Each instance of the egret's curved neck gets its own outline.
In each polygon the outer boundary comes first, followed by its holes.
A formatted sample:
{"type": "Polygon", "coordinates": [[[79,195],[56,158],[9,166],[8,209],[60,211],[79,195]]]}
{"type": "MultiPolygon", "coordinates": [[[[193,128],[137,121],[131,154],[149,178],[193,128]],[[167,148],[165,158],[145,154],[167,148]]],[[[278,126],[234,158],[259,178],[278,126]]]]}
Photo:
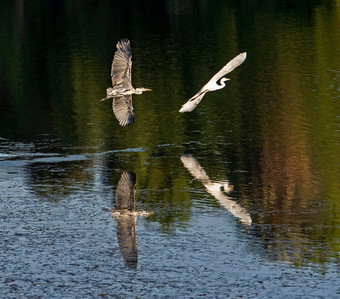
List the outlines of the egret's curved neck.
{"type": "Polygon", "coordinates": [[[219,82],[219,84],[217,84],[219,90],[220,89],[221,89],[225,87],[226,86],[225,81],[227,81],[227,79],[226,78],[222,78],[219,82]]]}

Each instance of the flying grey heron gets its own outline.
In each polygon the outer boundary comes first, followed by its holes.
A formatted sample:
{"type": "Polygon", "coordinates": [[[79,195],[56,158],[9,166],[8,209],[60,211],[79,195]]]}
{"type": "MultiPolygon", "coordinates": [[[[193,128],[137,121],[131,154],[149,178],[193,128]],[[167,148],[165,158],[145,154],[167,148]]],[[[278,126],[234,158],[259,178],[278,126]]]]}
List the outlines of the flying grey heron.
{"type": "Polygon", "coordinates": [[[153,214],[153,212],[141,211],[135,211],[135,203],[136,181],[136,175],[132,172],[124,171],[121,175],[120,179],[117,185],[116,192],[116,209],[111,210],[111,217],[118,217],[123,215],[136,216],[149,216],[153,214]]]}
{"type": "Polygon", "coordinates": [[[191,98],[184,104],[182,106],[179,112],[183,113],[185,112],[189,112],[193,111],[200,102],[206,93],[210,91],[214,91],[225,87],[225,81],[230,80],[229,78],[221,78],[232,71],[244,62],[246,58],[247,54],[246,52],[241,53],[230,61],[217,73],[211,78],[209,82],[205,85],[191,98]]]}
{"type": "Polygon", "coordinates": [[[116,209],[112,209],[111,216],[117,220],[117,240],[126,266],[133,268],[137,268],[138,256],[138,251],[136,229],[137,216],[146,217],[152,215],[154,212],[140,211],[135,211],[136,175],[132,172],[123,171],[117,185],[115,197],[116,199],[116,209]]]}
{"type": "Polygon", "coordinates": [[[133,88],[131,82],[132,56],[130,41],[127,39],[123,39],[116,44],[117,49],[115,53],[111,68],[111,73],[112,87],[106,89],[107,96],[100,101],[103,101],[112,98],[112,106],[113,112],[118,121],[121,126],[126,126],[132,124],[134,121],[134,115],[132,101],[132,94],[141,94],[145,91],[151,91],[151,89],[143,88],[133,88]]]}
{"type": "Polygon", "coordinates": [[[117,237],[119,246],[126,265],[130,267],[136,268],[138,260],[138,253],[136,231],[136,217],[133,213],[135,206],[136,175],[131,172],[123,172],[119,181],[117,185],[116,192],[116,206],[119,217],[117,217],[117,237]]]}

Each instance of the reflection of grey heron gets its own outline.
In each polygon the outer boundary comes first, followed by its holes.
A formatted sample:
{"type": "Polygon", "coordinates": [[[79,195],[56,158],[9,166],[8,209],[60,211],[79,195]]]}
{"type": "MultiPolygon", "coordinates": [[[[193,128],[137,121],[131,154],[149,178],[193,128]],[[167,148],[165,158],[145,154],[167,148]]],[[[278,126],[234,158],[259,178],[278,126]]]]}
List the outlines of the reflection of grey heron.
{"type": "Polygon", "coordinates": [[[116,209],[112,211],[111,216],[117,219],[117,237],[120,250],[124,259],[125,265],[133,268],[137,268],[138,256],[138,252],[136,230],[136,222],[137,216],[148,216],[152,214],[145,211],[135,211],[135,202],[136,180],[136,175],[132,172],[123,172],[117,185],[116,192],[116,209]]]}
{"type": "Polygon", "coordinates": [[[223,191],[227,192],[232,191],[232,186],[230,186],[228,181],[224,181],[216,182],[211,181],[206,173],[195,158],[192,155],[186,154],[181,156],[181,160],[183,164],[196,179],[200,180],[205,187],[207,191],[215,197],[221,205],[244,224],[251,225],[252,220],[248,212],[229,197],[225,195],[223,191]]]}
{"type": "Polygon", "coordinates": [[[116,206],[117,210],[124,211],[134,211],[135,205],[135,199],[136,179],[136,175],[132,172],[123,172],[117,185],[116,192],[116,206]]]}
{"type": "Polygon", "coordinates": [[[205,85],[191,98],[183,105],[179,111],[181,113],[185,112],[189,112],[193,111],[200,102],[205,94],[210,91],[214,91],[225,87],[225,81],[231,80],[227,78],[221,78],[232,71],[244,62],[246,58],[247,53],[245,52],[240,54],[230,61],[217,73],[211,78],[209,82],[205,85]],[[219,80],[219,85],[218,83],[219,80]]]}
{"type": "Polygon", "coordinates": [[[134,116],[132,102],[132,94],[141,94],[145,91],[151,91],[151,89],[143,88],[133,88],[131,82],[132,56],[130,41],[127,39],[123,39],[116,44],[117,49],[115,53],[111,68],[112,87],[107,89],[107,96],[100,101],[103,101],[110,98],[113,98],[112,107],[115,116],[119,122],[120,126],[126,126],[132,124],[134,121],[134,116]]]}

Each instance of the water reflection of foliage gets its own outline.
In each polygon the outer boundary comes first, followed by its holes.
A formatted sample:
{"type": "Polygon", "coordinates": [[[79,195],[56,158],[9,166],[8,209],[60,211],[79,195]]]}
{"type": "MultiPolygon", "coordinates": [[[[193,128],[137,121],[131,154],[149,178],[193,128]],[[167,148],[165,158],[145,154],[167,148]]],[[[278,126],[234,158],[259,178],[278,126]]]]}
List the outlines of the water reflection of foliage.
{"type": "Polygon", "coordinates": [[[178,225],[182,225],[190,219],[191,213],[192,201],[187,192],[178,192],[183,189],[183,183],[182,178],[178,176],[177,170],[179,166],[177,161],[178,157],[176,156],[171,157],[167,156],[154,156],[143,161],[138,161],[145,166],[144,167],[136,168],[137,174],[137,194],[136,196],[142,204],[147,206],[149,210],[155,211],[155,214],[150,216],[148,219],[159,222],[162,226],[162,229],[166,231],[171,231],[178,225]]]}
{"type": "MultiPolygon", "coordinates": [[[[225,3],[216,9],[216,4],[199,3],[201,9],[178,0],[157,7],[157,15],[164,17],[161,26],[154,26],[152,19],[132,13],[140,8],[140,1],[133,1],[133,10],[129,10],[129,4],[104,1],[95,6],[91,3],[43,2],[1,2],[0,26],[7,29],[0,31],[1,105],[6,111],[0,119],[1,134],[21,138],[51,131],[60,137],[63,143],[91,147],[97,146],[102,150],[135,147],[154,149],[160,144],[181,144],[199,151],[205,148],[217,153],[228,164],[230,178],[240,195],[243,205],[265,213],[258,215],[258,223],[282,224],[293,223],[303,238],[322,240],[326,237],[332,248],[332,255],[339,251],[339,244],[331,240],[339,240],[339,158],[337,145],[336,122],[338,115],[338,76],[339,62],[337,32],[339,25],[338,11],[331,0],[325,7],[320,1],[291,2],[293,1],[225,3]],[[96,100],[101,98],[109,81],[109,69],[116,40],[126,36],[132,38],[135,54],[133,79],[136,85],[151,86],[155,92],[135,101],[136,124],[126,130],[119,128],[112,114],[110,105],[102,106],[96,100]],[[246,67],[233,75],[228,92],[213,95],[205,101],[199,112],[183,117],[176,112],[184,99],[192,95],[195,86],[201,86],[213,67],[217,68],[225,62],[227,54],[237,52],[240,47],[250,52],[246,67]],[[327,206],[327,212],[306,219],[303,224],[316,229],[305,229],[299,220],[304,211],[319,203],[327,206]],[[128,24],[116,15],[107,14],[103,11],[123,11],[128,24]],[[148,27],[156,30],[155,36],[148,36],[148,27]],[[51,18],[53,26],[46,25],[51,18]]],[[[185,183],[171,171],[172,165],[160,159],[150,159],[150,150],[136,154],[134,170],[138,174],[141,200],[150,203],[156,211],[163,203],[165,208],[157,220],[168,225],[178,217],[184,220],[190,217],[190,201],[185,194],[174,192],[181,189],[185,183]]],[[[46,172],[38,165],[33,165],[32,176],[37,183],[45,176],[48,185],[59,182],[68,190],[72,190],[72,177],[80,184],[93,180],[86,171],[78,173],[77,166],[61,166],[62,181],[46,172]]],[[[297,234],[269,234],[278,241],[289,239],[293,244],[301,244],[297,234]]],[[[206,155],[208,173],[214,173],[219,161],[211,162],[211,157],[206,155]]],[[[323,249],[319,250],[311,259],[322,262],[323,249]]],[[[278,251],[289,254],[288,248],[278,251]]]]}
{"type": "MultiPolygon", "coordinates": [[[[312,260],[321,264],[330,258],[336,258],[339,250],[339,232],[338,227],[340,216],[336,213],[339,209],[339,171],[337,167],[339,157],[337,153],[334,127],[336,118],[339,112],[334,101],[334,94],[337,88],[335,82],[336,76],[331,70],[339,64],[339,57],[334,53],[335,47],[330,44],[325,48],[324,41],[330,43],[326,36],[335,36],[335,32],[330,34],[329,29],[317,25],[314,36],[310,34],[311,26],[295,27],[293,20],[285,20],[284,25],[273,29],[280,36],[286,37],[273,42],[277,57],[270,65],[270,69],[262,69],[260,76],[256,78],[256,89],[250,89],[248,93],[262,95],[263,101],[259,103],[257,111],[262,111],[258,118],[260,147],[258,153],[260,163],[248,158],[248,173],[243,181],[250,180],[252,188],[248,190],[249,184],[239,185],[246,187],[241,194],[255,199],[262,198],[261,202],[257,202],[255,210],[264,210],[258,216],[258,223],[271,224],[272,230],[261,231],[268,250],[281,259],[302,263],[306,260],[312,260]],[[299,50],[301,44],[315,50],[301,57],[299,50]],[[330,246],[326,250],[323,243],[325,238],[330,246]],[[318,73],[318,78],[309,77],[314,73],[318,73]],[[315,250],[307,250],[308,244],[315,250]],[[309,63],[316,60],[317,64],[309,63]]],[[[317,11],[315,17],[321,25],[328,16],[326,11],[317,11]]]]}

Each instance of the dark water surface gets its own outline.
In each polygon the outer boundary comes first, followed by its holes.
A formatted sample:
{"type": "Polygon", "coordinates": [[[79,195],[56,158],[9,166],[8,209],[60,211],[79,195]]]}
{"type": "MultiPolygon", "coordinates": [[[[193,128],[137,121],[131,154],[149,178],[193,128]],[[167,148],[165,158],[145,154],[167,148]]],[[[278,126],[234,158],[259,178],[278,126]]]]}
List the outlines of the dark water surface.
{"type": "Polygon", "coordinates": [[[340,296],[340,82],[340,7],[337,1],[177,1],[8,1],[0,4],[0,270],[0,298],[167,297],[271,297],[280,298],[315,297],[336,298],[340,296]],[[133,55],[132,84],[136,87],[146,87],[154,90],[134,97],[135,124],[121,128],[112,113],[110,102],[99,102],[110,85],[110,69],[116,42],[125,36],[131,40],[133,55]],[[182,104],[199,90],[226,62],[244,50],[248,53],[245,63],[230,74],[226,88],[208,94],[193,112],[184,114],[177,113],[182,104]],[[124,171],[136,176],[135,211],[127,215],[115,214],[117,182],[123,182],[124,171]]]}

